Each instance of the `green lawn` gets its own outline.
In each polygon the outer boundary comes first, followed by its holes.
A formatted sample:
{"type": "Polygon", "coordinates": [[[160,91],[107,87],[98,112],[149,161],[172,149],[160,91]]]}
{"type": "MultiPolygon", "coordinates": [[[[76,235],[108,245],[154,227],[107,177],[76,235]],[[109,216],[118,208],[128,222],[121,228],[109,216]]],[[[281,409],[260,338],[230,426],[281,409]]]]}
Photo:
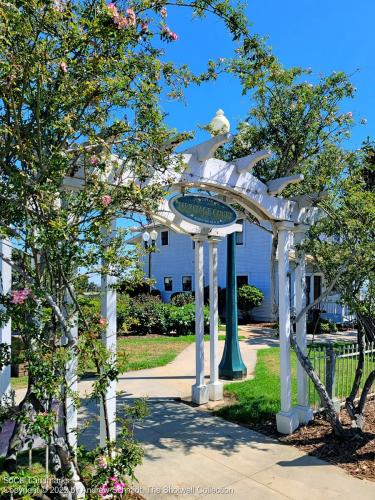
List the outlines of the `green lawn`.
{"type": "MultiPolygon", "coordinates": [[[[163,366],[174,360],[178,354],[190,344],[195,341],[195,335],[188,335],[177,337],[166,336],[158,337],[119,337],[117,343],[117,352],[121,374],[130,371],[159,367],[163,366]]],[[[17,389],[22,388],[27,386],[27,377],[20,377],[18,378],[12,378],[12,388],[17,389]]],[[[94,365],[88,360],[86,368],[87,375],[93,374],[94,370],[94,365]]],[[[219,335],[219,340],[225,340],[225,335],[219,335]]],[[[205,340],[209,340],[209,335],[205,335],[205,340]]]]}
{"type": "MultiPolygon", "coordinates": [[[[255,369],[254,378],[243,382],[226,384],[225,389],[226,393],[235,397],[236,401],[233,405],[228,405],[216,411],[218,415],[233,421],[251,424],[262,422],[273,418],[280,409],[280,403],[279,348],[264,349],[257,351],[257,361],[255,369]]],[[[345,397],[349,394],[355,375],[357,363],[356,359],[341,358],[337,360],[336,369],[336,395],[345,397]]],[[[297,388],[296,371],[297,361],[295,353],[291,350],[292,386],[292,405],[297,404],[297,388]]],[[[325,382],[325,359],[318,363],[316,358],[324,354],[316,344],[315,349],[315,368],[324,384],[325,382]]],[[[309,381],[310,387],[309,395],[311,407],[318,409],[321,405],[319,395],[315,390],[311,381],[309,381]]],[[[367,356],[365,364],[362,386],[368,373],[375,368],[375,360],[374,356],[367,356]]],[[[314,351],[311,347],[309,355],[310,359],[314,358],[314,351]]]]}
{"type": "MultiPolygon", "coordinates": [[[[255,369],[254,378],[243,382],[232,383],[225,385],[225,391],[236,397],[237,403],[219,409],[216,413],[220,416],[229,420],[245,423],[254,423],[266,420],[273,417],[280,409],[280,387],[279,364],[279,348],[260,349],[257,353],[257,361],[255,369]]],[[[297,390],[295,372],[296,374],[296,359],[292,352],[292,383],[293,405],[296,401],[296,394],[297,390]]]]}

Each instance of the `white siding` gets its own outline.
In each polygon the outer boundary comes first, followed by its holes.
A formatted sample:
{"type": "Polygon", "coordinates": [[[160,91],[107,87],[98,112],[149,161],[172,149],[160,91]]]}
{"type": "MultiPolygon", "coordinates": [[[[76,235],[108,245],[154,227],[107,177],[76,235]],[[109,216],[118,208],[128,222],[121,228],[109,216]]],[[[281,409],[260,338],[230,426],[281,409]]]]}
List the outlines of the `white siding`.
{"type": "MultiPolygon", "coordinates": [[[[253,310],[254,319],[268,321],[272,319],[270,266],[271,236],[267,231],[253,224],[245,222],[244,227],[244,245],[236,245],[237,253],[237,275],[247,275],[249,284],[256,285],[264,294],[264,299],[261,306],[253,310]]],[[[168,301],[172,293],[182,290],[182,276],[192,276],[194,281],[194,252],[191,238],[169,231],[169,246],[161,246],[160,229],[156,243],[157,251],[152,254],[152,276],[156,281],[155,287],[161,291],[163,300],[168,301]],[[170,293],[164,291],[164,276],[171,276],[173,280],[173,289],[170,293]]],[[[223,289],[226,285],[226,241],[222,240],[218,246],[218,283],[223,289]]],[[[208,249],[206,243],[204,248],[205,268],[205,285],[208,284],[208,249]]],[[[147,265],[148,259],[146,256],[146,273],[148,272],[147,265]]]]}

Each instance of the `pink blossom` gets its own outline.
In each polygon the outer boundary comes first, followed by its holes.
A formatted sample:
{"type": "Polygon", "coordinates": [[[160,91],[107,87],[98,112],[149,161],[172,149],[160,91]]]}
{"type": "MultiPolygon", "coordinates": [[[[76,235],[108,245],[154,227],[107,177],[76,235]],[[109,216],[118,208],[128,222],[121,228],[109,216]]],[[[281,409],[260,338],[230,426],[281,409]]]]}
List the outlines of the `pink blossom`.
{"type": "Polygon", "coordinates": [[[222,57],[218,60],[222,63],[225,62],[225,58],[222,57]]]}
{"type": "Polygon", "coordinates": [[[13,291],[11,295],[11,303],[16,304],[23,304],[28,297],[30,296],[31,292],[30,290],[25,288],[25,289],[13,291]]]}
{"type": "Polygon", "coordinates": [[[113,489],[115,493],[122,494],[124,490],[125,486],[126,485],[122,482],[117,482],[117,480],[114,484],[113,489]]]}
{"type": "Polygon", "coordinates": [[[105,318],[101,317],[99,320],[99,325],[103,326],[106,325],[107,322],[105,318]]]}
{"type": "Polygon", "coordinates": [[[352,118],[353,114],[352,112],[347,112],[345,116],[350,119],[352,118]]]}
{"type": "Polygon", "coordinates": [[[128,25],[128,19],[125,17],[119,14],[114,17],[114,22],[118,29],[122,29],[127,27],[128,25]]]}
{"type": "Polygon", "coordinates": [[[169,28],[168,26],[164,26],[162,31],[162,35],[170,41],[175,41],[178,39],[178,35],[169,28]]]}
{"type": "Polygon", "coordinates": [[[149,32],[148,31],[149,26],[147,22],[142,22],[141,26],[142,32],[147,33],[145,32],[149,32]]]}
{"type": "Polygon", "coordinates": [[[98,160],[97,156],[93,155],[94,156],[91,156],[89,161],[91,165],[95,166],[96,165],[99,163],[99,158],[98,160]]]}
{"type": "Polygon", "coordinates": [[[61,61],[60,64],[60,69],[65,73],[67,73],[68,69],[67,63],[65,61],[61,61]]]}
{"type": "Polygon", "coordinates": [[[109,195],[105,195],[101,197],[101,202],[104,207],[106,207],[110,205],[112,201],[112,197],[109,195]]]}
{"type": "Polygon", "coordinates": [[[116,3],[110,2],[112,3],[107,4],[107,8],[110,14],[114,15],[112,16],[115,17],[119,15],[119,14],[118,10],[115,4],[116,3]]]}
{"type": "Polygon", "coordinates": [[[164,18],[168,17],[167,16],[167,8],[165,7],[163,7],[160,12],[161,16],[164,18]]]}
{"type": "Polygon", "coordinates": [[[102,456],[98,457],[98,466],[101,468],[105,468],[107,465],[107,460],[105,456],[102,456]]]}
{"type": "Polygon", "coordinates": [[[108,479],[114,482],[117,482],[118,480],[119,479],[115,476],[113,476],[108,479]]]}
{"type": "Polygon", "coordinates": [[[108,489],[107,485],[105,484],[104,484],[100,486],[98,490],[98,494],[102,497],[103,497],[107,495],[109,490],[108,489]]]}
{"type": "Polygon", "coordinates": [[[126,11],[127,16],[129,24],[132,26],[135,26],[136,24],[136,16],[134,11],[132,8],[128,8],[126,11]]]}

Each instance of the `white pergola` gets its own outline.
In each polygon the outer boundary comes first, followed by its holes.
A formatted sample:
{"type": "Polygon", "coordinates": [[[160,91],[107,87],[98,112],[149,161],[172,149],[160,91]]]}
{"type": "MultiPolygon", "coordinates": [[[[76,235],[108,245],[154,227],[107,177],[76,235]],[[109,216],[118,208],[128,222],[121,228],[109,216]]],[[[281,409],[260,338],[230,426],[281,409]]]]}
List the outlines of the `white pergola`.
{"type": "MultiPolygon", "coordinates": [[[[148,182],[172,186],[173,191],[182,192],[189,189],[204,189],[222,196],[229,204],[238,204],[259,220],[274,224],[278,234],[278,266],[281,410],[276,416],[278,430],[285,434],[291,433],[302,423],[306,423],[314,417],[308,403],[306,373],[298,364],[298,405],[293,408],[291,403],[290,318],[289,257],[292,235],[296,244],[301,242],[309,226],[317,216],[317,210],[311,207],[307,197],[288,199],[280,197],[285,186],[304,180],[302,174],[273,180],[265,184],[255,177],[251,171],[256,163],[269,155],[270,151],[258,151],[251,155],[228,162],[214,158],[215,152],[219,146],[231,140],[230,134],[221,134],[178,154],[173,152],[170,157],[170,167],[164,173],[158,172],[148,182]],[[176,172],[175,165],[182,161],[184,167],[176,172]]],[[[163,200],[153,216],[154,220],[166,225],[175,231],[189,235],[195,240],[196,342],[196,381],[192,389],[192,400],[199,404],[222,398],[222,386],[218,379],[218,357],[217,353],[218,335],[217,291],[217,242],[228,234],[241,230],[241,226],[237,224],[223,228],[204,228],[186,221],[171,211],[167,201],[163,200]],[[210,329],[210,383],[206,385],[204,380],[203,291],[203,242],[207,240],[209,245],[210,329]]],[[[108,321],[102,343],[116,356],[116,292],[113,288],[115,277],[104,275],[101,281],[102,304],[101,308],[102,316],[108,321]]],[[[296,306],[296,316],[304,309],[305,254],[298,252],[295,274],[296,306]]],[[[2,240],[0,244],[0,254],[8,260],[0,259],[1,293],[9,293],[11,289],[10,242],[2,240]]],[[[79,190],[85,185],[86,179],[95,173],[95,168],[81,162],[77,171],[63,181],[66,190],[79,190]]],[[[109,166],[105,181],[114,186],[126,185],[130,182],[138,182],[124,161],[121,168],[109,166]]],[[[106,395],[106,410],[109,417],[111,440],[116,438],[116,382],[111,382],[106,395]]],[[[297,342],[302,350],[306,352],[306,318],[302,315],[296,326],[297,342]]],[[[70,405],[68,427],[71,444],[76,445],[77,409],[70,405]]],[[[0,374],[0,398],[10,391],[10,367],[6,366],[0,374]]],[[[0,342],[11,343],[11,322],[0,328],[0,342]]],[[[103,409],[101,409],[100,430],[101,444],[105,445],[105,430],[103,409]]],[[[69,375],[73,390],[78,385],[72,368],[69,375]]],[[[77,338],[77,325],[72,325],[72,335],[77,338]]],[[[119,164],[119,159],[113,156],[114,163],[119,164]]]]}

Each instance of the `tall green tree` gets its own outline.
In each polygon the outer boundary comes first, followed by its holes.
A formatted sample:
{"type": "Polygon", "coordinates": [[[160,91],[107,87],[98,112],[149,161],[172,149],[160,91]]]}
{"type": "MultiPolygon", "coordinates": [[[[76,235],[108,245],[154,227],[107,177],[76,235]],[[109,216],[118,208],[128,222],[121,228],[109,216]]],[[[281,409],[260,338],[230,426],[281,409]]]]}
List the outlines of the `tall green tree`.
{"type": "MultiPolygon", "coordinates": [[[[102,0],[14,0],[0,2],[0,238],[9,240],[16,250],[12,259],[0,255],[11,264],[17,277],[17,285],[10,295],[2,295],[1,322],[11,319],[24,340],[29,371],[27,394],[15,414],[3,407],[2,418],[14,418],[16,423],[5,463],[7,470],[16,469],[16,455],[27,436],[39,434],[50,443],[54,475],[66,479],[68,487],[65,498],[81,497],[87,484],[76,455],[69,445],[65,424],[58,433],[55,425],[58,419],[66,424],[66,397],[73,397],[78,402],[78,394],[72,394],[66,375],[66,364],[77,354],[92,357],[99,375],[93,389],[93,397],[102,401],[109,383],[117,377],[117,367],[99,340],[106,322],[100,316],[84,317],[75,290],[80,290],[82,273],[109,273],[122,277],[134,263],[134,256],[126,251],[121,231],[109,238],[115,217],[131,217],[134,212],[152,213],[167,187],[149,182],[155,173],[169,165],[172,146],[188,136],[169,129],[165,124],[160,102],[163,95],[179,99],[187,86],[215,79],[219,71],[215,62],[208,61],[207,70],[196,76],[185,66],[178,66],[164,56],[164,44],[178,42],[178,36],[168,24],[167,9],[187,7],[197,16],[215,15],[223,21],[241,51],[241,56],[253,69],[254,80],[263,78],[263,66],[276,64],[258,37],[249,34],[242,9],[225,0],[170,2],[141,0],[130,3],[122,1],[108,3],[102,0]],[[76,314],[81,314],[82,328],[78,344],[70,332],[76,314]],[[56,415],[54,401],[63,401],[62,414],[56,415]]],[[[123,449],[111,466],[113,446],[108,437],[107,448],[98,452],[106,454],[108,466],[124,476],[132,475],[132,466],[126,461],[129,450],[123,449]]],[[[10,362],[7,347],[1,345],[2,364],[10,362]]]]}
{"type": "MultiPolygon", "coordinates": [[[[304,313],[321,303],[332,290],[339,291],[342,300],[360,320],[359,342],[362,352],[364,328],[369,336],[374,334],[374,269],[375,255],[374,230],[375,214],[374,191],[374,151],[372,143],[368,140],[357,152],[345,148],[345,139],[349,138],[354,119],[351,111],[342,111],[343,104],[355,96],[355,89],[347,76],[341,72],[320,78],[316,83],[310,75],[311,71],[298,68],[287,70],[277,68],[270,71],[268,80],[264,80],[254,89],[249,88],[243,77],[244,92],[250,92],[253,105],[246,120],[242,122],[232,144],[221,152],[226,158],[240,157],[260,149],[270,148],[273,153],[272,157],[257,164],[254,169],[254,174],[266,182],[276,178],[302,173],[305,180],[297,185],[292,185],[283,191],[282,196],[297,199],[303,196],[310,205],[320,208],[320,220],[312,227],[304,244],[305,249],[313,258],[313,267],[325,274],[325,289],[320,297],[306,308],[304,313]],[[360,327],[365,320],[366,328],[360,327]]],[[[308,360],[299,349],[292,336],[292,343],[301,362],[311,377],[326,404],[332,424],[337,433],[342,435],[343,431],[327,392],[308,360]]],[[[375,372],[370,373],[361,403],[356,409],[353,402],[358,392],[361,379],[359,375],[363,366],[362,354],[358,366],[357,375],[347,405],[354,423],[362,423],[366,395],[375,377],[375,372]]],[[[277,232],[273,227],[273,242],[271,258],[271,268],[274,278],[277,241],[277,232]]],[[[235,65],[231,69],[238,71],[235,65]]]]}

